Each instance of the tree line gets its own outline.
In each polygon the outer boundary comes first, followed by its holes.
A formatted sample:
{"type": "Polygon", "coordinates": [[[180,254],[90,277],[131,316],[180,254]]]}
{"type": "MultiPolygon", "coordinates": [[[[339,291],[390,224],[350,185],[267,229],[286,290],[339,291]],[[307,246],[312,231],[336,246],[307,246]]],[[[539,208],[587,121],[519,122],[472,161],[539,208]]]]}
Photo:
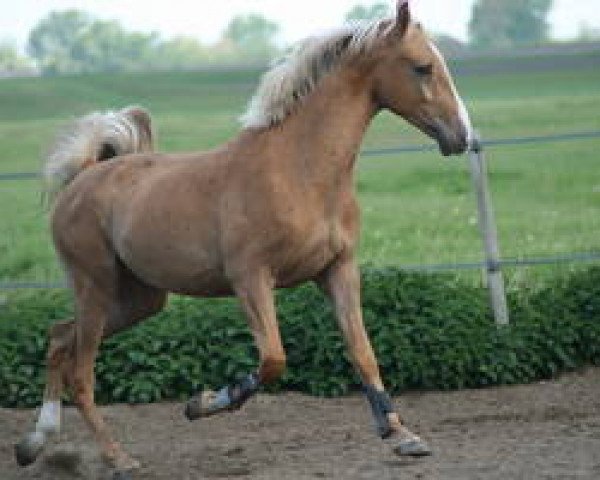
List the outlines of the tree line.
{"type": "Polygon", "coordinates": [[[195,38],[182,36],[166,39],[154,32],[150,33],[127,31],[117,20],[99,20],[82,11],[76,9],[59,12],[52,12],[40,21],[30,33],[27,45],[27,52],[42,74],[48,75],[105,72],[122,72],[156,70],[177,70],[194,69],[206,64],[225,63],[258,63],[272,57],[278,51],[274,39],[279,27],[259,14],[238,16],[231,20],[216,45],[205,45],[195,38]]]}
{"type": "MultiPolygon", "coordinates": [[[[259,14],[247,14],[234,17],[223,32],[219,41],[212,45],[207,45],[194,38],[183,36],[165,39],[156,34],[128,31],[117,20],[100,20],[79,9],[48,13],[30,32],[27,47],[28,57],[19,55],[15,47],[7,43],[0,44],[0,71],[20,71],[33,68],[45,75],[158,70],[190,70],[217,64],[263,64],[280,52],[276,40],[279,28],[276,23],[259,14]]],[[[469,29],[469,45],[443,34],[437,38],[442,50],[452,53],[469,48],[509,48],[520,45],[547,41],[549,35],[548,14],[552,6],[552,0],[477,0],[473,6],[469,29]]],[[[369,5],[357,5],[345,14],[346,21],[371,20],[389,15],[391,2],[377,2],[369,5]]],[[[588,28],[585,33],[588,37],[595,32],[588,28]]]]}

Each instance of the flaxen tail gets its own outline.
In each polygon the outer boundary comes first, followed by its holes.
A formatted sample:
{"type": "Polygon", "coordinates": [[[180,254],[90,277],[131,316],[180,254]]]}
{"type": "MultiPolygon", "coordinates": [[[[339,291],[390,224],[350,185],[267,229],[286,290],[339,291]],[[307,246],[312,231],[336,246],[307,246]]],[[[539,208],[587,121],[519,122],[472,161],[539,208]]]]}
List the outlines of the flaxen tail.
{"type": "Polygon", "coordinates": [[[153,142],[154,136],[150,114],[146,110],[140,107],[132,106],[119,111],[99,112],[92,113],[78,119],[61,133],[51,148],[45,160],[43,172],[46,193],[50,200],[79,173],[84,169],[97,163],[117,156],[133,153],[153,151],[153,142]]]}

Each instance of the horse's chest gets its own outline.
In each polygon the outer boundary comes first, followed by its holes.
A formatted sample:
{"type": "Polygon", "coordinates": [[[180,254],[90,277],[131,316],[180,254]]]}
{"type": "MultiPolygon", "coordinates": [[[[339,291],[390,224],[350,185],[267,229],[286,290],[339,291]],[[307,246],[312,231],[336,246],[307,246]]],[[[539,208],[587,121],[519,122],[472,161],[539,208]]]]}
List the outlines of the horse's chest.
{"type": "Polygon", "coordinates": [[[338,219],[321,218],[297,228],[282,229],[281,236],[274,246],[274,254],[271,258],[271,266],[279,285],[283,286],[314,278],[325,269],[340,252],[346,248],[348,242],[347,235],[338,219]]]}

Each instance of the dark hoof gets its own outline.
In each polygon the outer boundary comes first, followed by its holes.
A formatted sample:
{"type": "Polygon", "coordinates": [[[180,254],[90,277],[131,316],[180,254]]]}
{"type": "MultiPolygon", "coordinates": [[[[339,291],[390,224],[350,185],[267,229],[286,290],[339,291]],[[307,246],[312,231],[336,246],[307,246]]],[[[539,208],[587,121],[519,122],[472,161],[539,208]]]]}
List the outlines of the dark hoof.
{"type": "Polygon", "coordinates": [[[112,480],[133,480],[133,475],[131,471],[122,470],[118,470],[113,473],[112,480]]]}
{"type": "Polygon", "coordinates": [[[422,457],[431,455],[432,451],[426,443],[419,439],[407,439],[399,442],[394,448],[394,453],[400,456],[422,457]]]}
{"type": "Polygon", "coordinates": [[[29,465],[35,462],[41,452],[43,448],[43,444],[37,443],[31,441],[30,437],[27,437],[19,443],[14,446],[15,453],[15,457],[18,465],[24,467],[29,465]]]}
{"type": "Polygon", "coordinates": [[[190,421],[196,420],[202,416],[201,401],[199,397],[194,397],[188,401],[185,407],[184,414],[186,418],[190,421]]]}

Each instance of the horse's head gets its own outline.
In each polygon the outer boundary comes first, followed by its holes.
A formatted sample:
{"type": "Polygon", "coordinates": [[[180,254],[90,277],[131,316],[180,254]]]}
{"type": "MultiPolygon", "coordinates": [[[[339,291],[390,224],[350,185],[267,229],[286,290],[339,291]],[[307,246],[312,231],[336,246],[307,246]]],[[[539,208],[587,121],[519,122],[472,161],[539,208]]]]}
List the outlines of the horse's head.
{"type": "Polygon", "coordinates": [[[381,107],[389,109],[401,116],[438,142],[441,152],[445,155],[464,153],[470,145],[472,134],[472,129],[467,111],[455,88],[451,75],[442,56],[418,23],[412,23],[408,0],[399,0],[396,17],[388,27],[386,34],[382,37],[374,72],[374,93],[375,99],[381,107]]]}

